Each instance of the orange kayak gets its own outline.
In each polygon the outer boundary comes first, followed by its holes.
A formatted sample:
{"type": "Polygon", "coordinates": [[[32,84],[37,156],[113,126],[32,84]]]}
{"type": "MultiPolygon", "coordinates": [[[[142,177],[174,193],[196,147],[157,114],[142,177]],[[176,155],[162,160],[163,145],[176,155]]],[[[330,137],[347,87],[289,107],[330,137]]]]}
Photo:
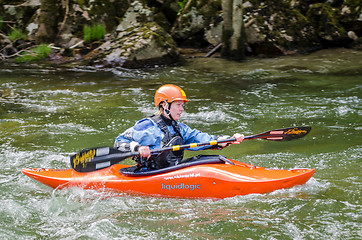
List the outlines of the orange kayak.
{"type": "Polygon", "coordinates": [[[24,174],[50,187],[59,189],[67,187],[78,187],[86,189],[107,189],[124,192],[129,194],[159,196],[166,197],[193,198],[214,198],[219,199],[241,195],[256,193],[260,194],[304,184],[313,176],[315,169],[297,169],[289,170],[269,169],[248,164],[229,159],[224,159],[228,161],[195,163],[182,166],[178,165],[177,169],[166,171],[162,171],[157,174],[141,174],[139,175],[125,172],[133,166],[117,164],[104,169],[92,172],[78,172],[72,169],[27,168],[22,170],[24,174]]]}

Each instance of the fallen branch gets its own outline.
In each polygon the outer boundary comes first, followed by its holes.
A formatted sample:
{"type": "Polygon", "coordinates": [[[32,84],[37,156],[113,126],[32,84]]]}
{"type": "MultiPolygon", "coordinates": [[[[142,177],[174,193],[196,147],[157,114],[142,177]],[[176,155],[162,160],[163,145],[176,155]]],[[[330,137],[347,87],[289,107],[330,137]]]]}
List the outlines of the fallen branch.
{"type": "Polygon", "coordinates": [[[205,57],[210,57],[215,53],[221,48],[223,44],[221,43],[220,43],[210,51],[203,57],[207,58],[205,57]]]}
{"type": "Polygon", "coordinates": [[[255,21],[255,18],[252,19],[246,23],[245,24],[245,28],[247,28],[252,25],[255,21]]]}
{"type": "Polygon", "coordinates": [[[76,47],[84,42],[84,40],[80,41],[72,46],[68,48],[71,49],[72,49],[76,47]]]}

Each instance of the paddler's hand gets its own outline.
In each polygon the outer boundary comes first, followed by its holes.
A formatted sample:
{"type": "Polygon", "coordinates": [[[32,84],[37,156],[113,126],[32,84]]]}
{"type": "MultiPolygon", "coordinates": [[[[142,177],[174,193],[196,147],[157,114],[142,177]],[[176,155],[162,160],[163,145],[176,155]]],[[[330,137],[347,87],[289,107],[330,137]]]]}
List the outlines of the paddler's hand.
{"type": "Polygon", "coordinates": [[[141,146],[141,148],[140,146],[138,150],[139,152],[141,157],[149,159],[151,156],[150,148],[147,146],[141,146]]]}
{"type": "MultiPolygon", "coordinates": [[[[234,138],[237,140],[234,142],[220,143],[219,142],[217,146],[218,148],[216,149],[222,149],[230,145],[231,144],[239,144],[244,140],[244,136],[243,134],[235,133],[231,138],[234,138]]],[[[230,137],[231,136],[225,135],[223,136],[219,136],[221,137],[217,138],[217,141],[225,140],[230,139],[230,137]]]]}
{"type": "Polygon", "coordinates": [[[240,141],[241,143],[244,139],[244,135],[243,134],[235,133],[233,136],[234,139],[235,137],[236,141],[234,142],[231,143],[233,144],[240,144],[240,141]]]}

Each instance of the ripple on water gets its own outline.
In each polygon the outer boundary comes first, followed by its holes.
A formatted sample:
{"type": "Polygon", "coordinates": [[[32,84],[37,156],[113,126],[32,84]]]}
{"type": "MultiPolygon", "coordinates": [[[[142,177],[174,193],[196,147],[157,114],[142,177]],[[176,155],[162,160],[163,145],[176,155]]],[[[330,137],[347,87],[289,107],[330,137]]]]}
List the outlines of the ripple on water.
{"type": "MultiPolygon", "coordinates": [[[[12,195],[8,201],[2,195],[1,202],[7,206],[3,211],[6,220],[13,221],[17,218],[13,226],[19,226],[33,221],[33,225],[28,225],[27,229],[29,236],[45,236],[66,239],[75,239],[83,237],[108,238],[127,236],[132,239],[141,238],[174,238],[179,239],[201,237],[238,237],[243,236],[253,238],[260,237],[293,238],[297,235],[301,238],[328,236],[328,237],[353,236],[353,234],[344,232],[334,233],[328,229],[335,228],[342,230],[345,225],[339,221],[339,215],[334,213],[342,210],[347,218],[358,219],[359,205],[346,202],[341,202],[322,196],[331,188],[330,184],[313,178],[304,185],[286,189],[278,190],[268,194],[254,194],[218,200],[169,199],[165,198],[139,197],[115,192],[87,190],[76,188],[60,190],[53,190],[23,176],[17,180],[13,185],[20,194],[12,195]]],[[[348,227],[358,231],[358,224],[348,227]]]]}

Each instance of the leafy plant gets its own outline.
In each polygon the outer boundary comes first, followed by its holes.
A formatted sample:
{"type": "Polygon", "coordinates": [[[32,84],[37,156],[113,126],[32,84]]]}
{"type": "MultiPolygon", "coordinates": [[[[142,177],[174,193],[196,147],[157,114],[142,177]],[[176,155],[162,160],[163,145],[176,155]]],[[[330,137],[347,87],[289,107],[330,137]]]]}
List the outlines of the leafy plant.
{"type": "Polygon", "coordinates": [[[41,60],[47,58],[51,52],[51,48],[47,45],[43,44],[32,48],[27,51],[25,51],[19,56],[16,59],[17,62],[27,62],[41,60]]]}
{"type": "Polygon", "coordinates": [[[97,25],[88,26],[84,26],[83,30],[84,36],[84,41],[87,43],[98,41],[104,38],[105,33],[105,29],[104,25],[100,24],[95,24],[97,25]]]}
{"type": "Polygon", "coordinates": [[[25,40],[27,39],[27,35],[20,30],[16,29],[13,29],[11,33],[10,33],[8,37],[10,41],[20,40],[19,39],[25,40]]]}
{"type": "Polygon", "coordinates": [[[185,7],[188,1],[189,0],[184,0],[182,1],[177,1],[178,4],[180,8],[178,11],[177,15],[181,15],[181,14],[185,7]]]}
{"type": "Polygon", "coordinates": [[[84,37],[84,41],[87,43],[91,42],[92,36],[91,31],[91,27],[89,26],[84,26],[83,31],[84,37]]]}
{"type": "Polygon", "coordinates": [[[102,24],[98,24],[94,26],[93,27],[92,36],[95,41],[97,41],[103,39],[103,38],[105,34],[105,28],[102,24]]]}

